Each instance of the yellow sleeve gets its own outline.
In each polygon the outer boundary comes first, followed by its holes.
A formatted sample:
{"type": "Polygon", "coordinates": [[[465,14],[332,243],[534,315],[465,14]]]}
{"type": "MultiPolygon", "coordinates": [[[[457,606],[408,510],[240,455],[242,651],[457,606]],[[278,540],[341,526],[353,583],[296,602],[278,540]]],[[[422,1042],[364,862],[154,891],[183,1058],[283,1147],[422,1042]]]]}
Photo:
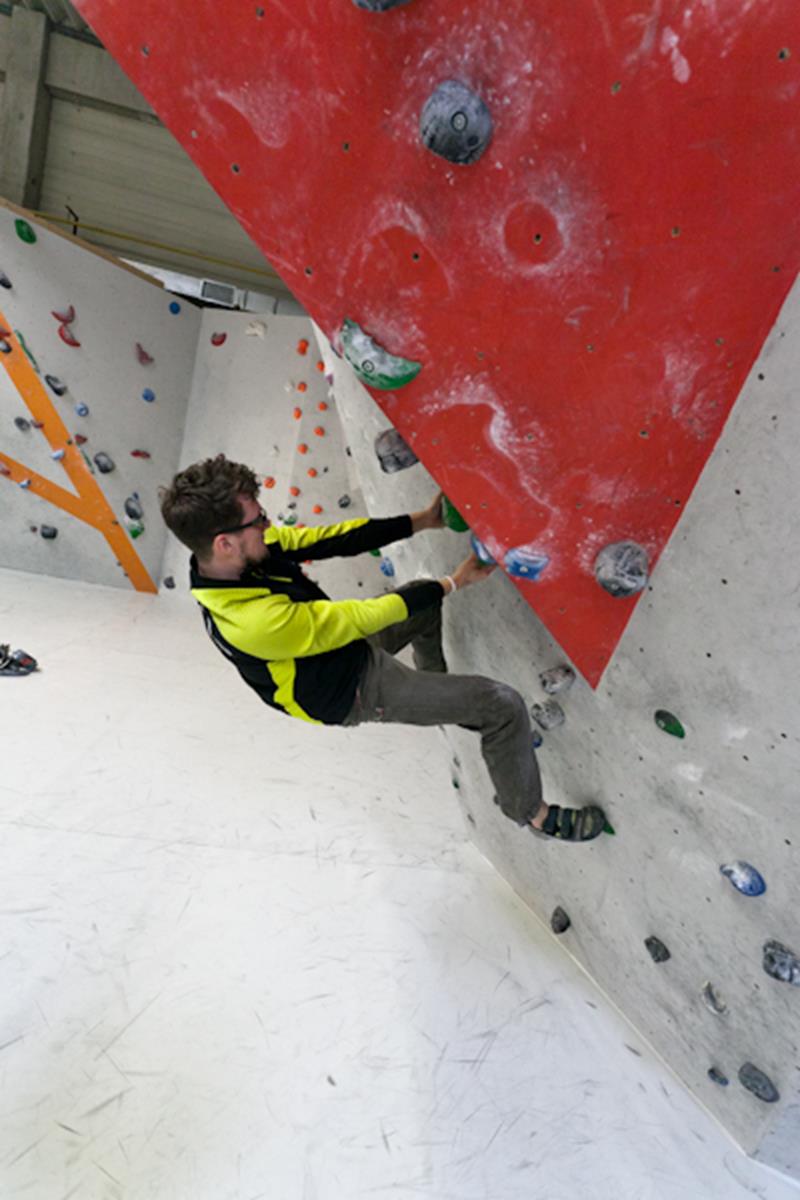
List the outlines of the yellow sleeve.
{"type": "Polygon", "coordinates": [[[370,518],[359,518],[331,525],[317,526],[306,526],[301,528],[285,526],[271,526],[265,533],[264,540],[267,545],[278,543],[284,551],[288,551],[304,549],[331,538],[338,538],[345,534],[350,533],[370,523],[370,518]]]}
{"type": "Polygon", "coordinates": [[[372,599],[335,601],[321,600],[297,602],[280,595],[249,599],[236,613],[234,621],[220,614],[215,615],[220,631],[231,643],[247,653],[266,660],[283,660],[311,656],[342,647],[356,640],[370,635],[407,618],[408,610],[404,599],[396,592],[372,599]]]}

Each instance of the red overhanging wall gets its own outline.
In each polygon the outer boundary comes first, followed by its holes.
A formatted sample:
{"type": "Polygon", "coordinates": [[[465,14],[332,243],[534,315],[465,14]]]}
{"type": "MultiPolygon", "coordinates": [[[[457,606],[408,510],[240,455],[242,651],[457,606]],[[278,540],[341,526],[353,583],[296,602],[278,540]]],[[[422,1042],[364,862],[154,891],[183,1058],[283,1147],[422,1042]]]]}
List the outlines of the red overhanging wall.
{"type": "Polygon", "coordinates": [[[335,344],[345,316],[357,321],[386,350],[423,364],[417,379],[396,391],[374,391],[376,400],[495,556],[526,546],[550,558],[538,581],[514,580],[525,598],[591,684],[596,686],[640,597],[612,598],[594,579],[595,555],[607,544],[631,539],[647,549],[653,570],[797,272],[800,247],[800,13],[795,0],[734,4],[731,0],[538,2],[532,0],[413,0],[384,12],[363,11],[350,0],[116,2],[79,0],[76,6],[310,313],[335,344]],[[494,122],[489,148],[472,165],[455,165],[425,148],[419,133],[420,112],[436,87],[452,78],[482,97],[494,122]]]}

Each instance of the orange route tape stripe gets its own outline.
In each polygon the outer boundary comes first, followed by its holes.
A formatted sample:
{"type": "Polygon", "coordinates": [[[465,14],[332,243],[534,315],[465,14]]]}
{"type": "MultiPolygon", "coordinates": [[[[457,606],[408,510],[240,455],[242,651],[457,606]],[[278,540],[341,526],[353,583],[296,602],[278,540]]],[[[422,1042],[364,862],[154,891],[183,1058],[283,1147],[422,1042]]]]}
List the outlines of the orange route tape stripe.
{"type": "MultiPolygon", "coordinates": [[[[43,422],[42,432],[53,450],[64,449],[65,453],[60,465],[64,468],[78,495],[74,496],[44,477],[28,470],[21,464],[3,454],[0,458],[11,471],[10,481],[31,478],[31,490],[58,508],[71,514],[100,532],[136,590],[155,593],[157,588],[85,462],[17,338],[13,335],[7,339],[12,352],[0,356],[0,360],[35,421],[43,422]]],[[[0,326],[11,328],[0,310],[0,326]]]]}

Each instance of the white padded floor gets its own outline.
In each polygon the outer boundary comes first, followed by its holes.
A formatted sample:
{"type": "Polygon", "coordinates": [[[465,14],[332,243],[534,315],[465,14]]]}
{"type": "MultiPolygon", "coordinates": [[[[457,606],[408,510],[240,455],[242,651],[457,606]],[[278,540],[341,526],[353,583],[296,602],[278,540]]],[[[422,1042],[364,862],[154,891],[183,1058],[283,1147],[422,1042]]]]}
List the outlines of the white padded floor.
{"type": "Polygon", "coordinates": [[[377,726],[345,731],[307,727],[262,707],[207,641],[195,608],[175,592],[154,598],[0,570],[0,639],[31,651],[44,665],[38,676],[0,682],[3,747],[0,872],[0,1195],[5,1200],[361,1200],[575,1200],[798,1200],[797,1188],[739,1154],[470,845],[451,791],[446,749],[439,731],[377,726]]]}

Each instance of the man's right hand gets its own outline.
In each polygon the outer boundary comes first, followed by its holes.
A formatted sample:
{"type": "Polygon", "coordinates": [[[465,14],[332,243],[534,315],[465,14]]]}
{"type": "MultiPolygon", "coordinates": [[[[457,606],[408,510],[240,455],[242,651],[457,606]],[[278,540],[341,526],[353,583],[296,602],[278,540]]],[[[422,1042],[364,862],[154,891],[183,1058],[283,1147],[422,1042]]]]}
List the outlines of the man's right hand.
{"type": "Polygon", "coordinates": [[[497,564],[488,565],[481,563],[476,554],[472,553],[468,558],[464,560],[452,574],[458,589],[468,586],[486,579],[497,569],[497,564]]]}

